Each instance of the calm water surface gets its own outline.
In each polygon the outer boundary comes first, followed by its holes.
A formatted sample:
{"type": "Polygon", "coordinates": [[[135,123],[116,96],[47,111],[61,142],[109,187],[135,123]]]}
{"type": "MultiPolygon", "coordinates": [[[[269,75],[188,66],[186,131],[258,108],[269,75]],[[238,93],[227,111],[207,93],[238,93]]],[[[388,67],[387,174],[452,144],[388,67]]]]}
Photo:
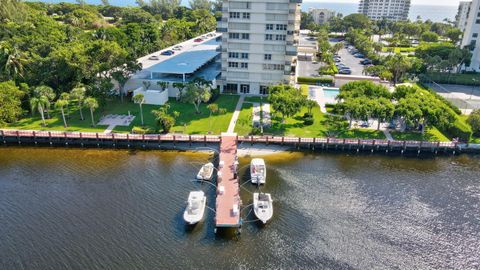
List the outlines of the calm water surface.
{"type": "MultiPolygon", "coordinates": [[[[130,151],[15,148],[0,148],[0,269],[208,269],[329,269],[479,269],[480,262],[480,158],[467,156],[418,159],[378,156],[355,156],[344,154],[284,154],[267,158],[268,180],[263,190],[273,193],[275,214],[271,222],[264,228],[253,222],[246,222],[240,238],[217,237],[213,231],[213,214],[209,213],[204,222],[191,229],[184,226],[182,213],[189,190],[200,189],[207,191],[210,206],[214,206],[214,190],[208,186],[190,182],[202,162],[212,159],[212,155],[174,152],[134,152],[130,151]]],[[[244,190],[241,195],[245,205],[252,203],[249,191],[244,190]]],[[[243,213],[247,220],[253,219],[248,207],[243,213]]],[[[250,159],[241,159],[242,165],[247,165],[250,159]]],[[[244,186],[252,192],[254,188],[248,183],[244,186]]],[[[243,167],[242,179],[248,178],[243,167]]]]}

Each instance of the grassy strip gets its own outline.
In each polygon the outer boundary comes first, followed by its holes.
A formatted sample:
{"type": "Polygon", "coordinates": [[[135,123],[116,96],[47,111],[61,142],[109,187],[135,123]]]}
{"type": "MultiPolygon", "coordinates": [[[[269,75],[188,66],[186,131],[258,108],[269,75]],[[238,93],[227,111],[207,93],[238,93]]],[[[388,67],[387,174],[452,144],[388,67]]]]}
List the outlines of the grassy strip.
{"type": "Polygon", "coordinates": [[[442,133],[436,128],[434,127],[432,127],[427,129],[423,135],[421,132],[405,131],[407,132],[399,132],[397,131],[391,132],[392,137],[396,140],[418,141],[438,141],[445,142],[452,141],[442,133]]]}
{"type": "MultiPolygon", "coordinates": [[[[210,113],[207,108],[207,104],[202,104],[200,107],[201,114],[197,114],[193,105],[178,102],[174,99],[169,99],[170,111],[176,111],[180,112],[180,116],[176,119],[176,123],[170,132],[179,132],[191,134],[206,134],[210,131],[214,134],[219,134],[227,130],[237,102],[239,97],[234,95],[221,95],[216,101],[219,107],[227,110],[226,114],[215,114],[210,117],[210,113]]],[[[90,114],[88,109],[83,109],[85,120],[80,120],[78,108],[71,106],[70,111],[71,118],[68,121],[69,127],[64,129],[60,111],[51,111],[52,118],[47,120],[48,125],[44,127],[38,113],[33,117],[27,117],[8,127],[10,128],[28,130],[47,130],[70,131],[97,132],[103,132],[107,126],[102,126],[92,127],[91,122],[90,114]]],[[[117,114],[127,115],[129,111],[131,114],[136,116],[133,122],[128,127],[116,126],[113,131],[115,132],[124,133],[130,132],[134,126],[141,126],[140,111],[139,105],[129,101],[109,100],[106,106],[99,109],[93,114],[97,123],[102,115],[117,114]]],[[[153,115],[151,111],[160,107],[157,105],[143,105],[145,127],[154,130],[158,129],[153,115]]]]}
{"type": "Polygon", "coordinates": [[[252,122],[253,104],[251,103],[243,103],[242,108],[242,110],[241,110],[235,126],[235,131],[238,135],[242,136],[249,135],[252,131],[252,122]]]}

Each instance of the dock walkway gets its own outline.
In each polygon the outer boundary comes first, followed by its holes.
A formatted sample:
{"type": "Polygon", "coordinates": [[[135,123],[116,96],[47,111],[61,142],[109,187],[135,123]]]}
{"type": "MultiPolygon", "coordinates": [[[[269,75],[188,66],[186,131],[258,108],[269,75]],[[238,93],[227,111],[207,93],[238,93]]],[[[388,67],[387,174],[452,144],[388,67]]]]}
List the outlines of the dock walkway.
{"type": "Polygon", "coordinates": [[[220,146],[219,163],[219,174],[217,180],[216,216],[216,227],[239,227],[241,223],[240,214],[241,204],[239,183],[236,172],[238,164],[237,157],[237,135],[233,133],[222,133],[220,146]]]}

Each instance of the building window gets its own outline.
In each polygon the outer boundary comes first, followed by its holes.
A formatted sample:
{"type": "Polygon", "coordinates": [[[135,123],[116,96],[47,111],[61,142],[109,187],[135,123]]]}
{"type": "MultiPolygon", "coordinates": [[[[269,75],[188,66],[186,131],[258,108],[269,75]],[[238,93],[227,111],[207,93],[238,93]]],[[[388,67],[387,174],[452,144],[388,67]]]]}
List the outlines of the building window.
{"type": "Polygon", "coordinates": [[[264,60],[271,60],[272,59],[272,55],[270,54],[265,54],[264,56],[264,60]]]}
{"type": "Polygon", "coordinates": [[[239,53],[235,52],[230,52],[228,53],[229,57],[230,58],[239,58],[239,53]]]}
{"type": "Polygon", "coordinates": [[[228,67],[231,68],[238,68],[238,62],[228,62],[228,67]]]}
{"type": "Polygon", "coordinates": [[[249,40],[249,33],[242,33],[242,39],[247,40],[249,40]]]}
{"type": "Polygon", "coordinates": [[[250,85],[245,84],[241,84],[240,87],[240,92],[244,94],[246,94],[250,93],[250,85]]]}
{"type": "Polygon", "coordinates": [[[266,34],[265,36],[265,40],[273,40],[273,35],[271,34],[266,34]]]}
{"type": "Polygon", "coordinates": [[[276,25],[276,30],[287,30],[287,25],[279,24],[276,25]]]}
{"type": "Polygon", "coordinates": [[[240,12],[230,12],[229,15],[230,18],[240,18],[240,12]]]}
{"type": "Polygon", "coordinates": [[[241,64],[240,68],[244,69],[248,69],[248,63],[244,62],[241,62],[243,63],[239,63],[241,64]]]}
{"type": "Polygon", "coordinates": [[[266,24],[266,30],[273,30],[273,26],[275,25],[271,24],[266,24]]]}
{"type": "Polygon", "coordinates": [[[276,35],[276,40],[279,41],[285,41],[286,37],[286,35],[276,35]]]}
{"type": "Polygon", "coordinates": [[[249,58],[249,54],[247,53],[241,53],[241,59],[248,59],[249,58]]]}
{"type": "Polygon", "coordinates": [[[472,38],[477,38],[478,37],[478,33],[473,33],[472,38]]]}
{"type": "Polygon", "coordinates": [[[266,70],[284,70],[284,65],[278,64],[263,64],[263,69],[266,70]]]}
{"type": "Polygon", "coordinates": [[[480,24],[480,19],[477,19],[476,22],[476,24],[480,24]]]}
{"type": "Polygon", "coordinates": [[[250,19],[250,13],[245,12],[243,13],[242,14],[242,18],[245,19],[250,19]]]}
{"type": "Polygon", "coordinates": [[[260,94],[263,95],[268,95],[269,91],[268,90],[268,86],[262,86],[261,84],[259,91],[260,94]]]}
{"type": "Polygon", "coordinates": [[[226,84],[224,87],[224,92],[228,93],[232,93],[236,94],[238,91],[238,86],[237,84],[233,84],[229,83],[231,84],[226,84]]]}
{"type": "Polygon", "coordinates": [[[240,34],[238,33],[229,33],[229,38],[232,39],[239,39],[240,38],[240,34]]]}

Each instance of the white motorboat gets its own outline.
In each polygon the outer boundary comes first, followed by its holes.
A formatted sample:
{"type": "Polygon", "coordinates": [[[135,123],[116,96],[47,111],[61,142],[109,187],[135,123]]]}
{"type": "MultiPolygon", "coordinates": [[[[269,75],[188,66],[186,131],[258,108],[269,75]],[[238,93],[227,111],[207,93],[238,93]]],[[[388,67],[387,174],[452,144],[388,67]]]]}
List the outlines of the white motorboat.
{"type": "Polygon", "coordinates": [[[254,193],[253,198],[253,202],[254,212],[257,218],[264,224],[273,217],[273,202],[271,196],[271,194],[267,193],[254,193]]]}
{"type": "Polygon", "coordinates": [[[265,184],[266,182],[266,168],[264,159],[259,158],[255,158],[251,160],[250,167],[251,182],[254,184],[265,184]]]}
{"type": "Polygon", "coordinates": [[[204,165],[203,165],[201,169],[199,171],[197,175],[197,179],[200,180],[204,180],[208,181],[212,179],[212,177],[214,169],[214,165],[212,163],[208,163],[204,165]]]}
{"type": "Polygon", "coordinates": [[[184,219],[188,224],[192,225],[197,223],[202,220],[202,219],[204,215],[206,204],[206,197],[203,191],[192,191],[189,193],[187,205],[183,215],[184,219]]]}

